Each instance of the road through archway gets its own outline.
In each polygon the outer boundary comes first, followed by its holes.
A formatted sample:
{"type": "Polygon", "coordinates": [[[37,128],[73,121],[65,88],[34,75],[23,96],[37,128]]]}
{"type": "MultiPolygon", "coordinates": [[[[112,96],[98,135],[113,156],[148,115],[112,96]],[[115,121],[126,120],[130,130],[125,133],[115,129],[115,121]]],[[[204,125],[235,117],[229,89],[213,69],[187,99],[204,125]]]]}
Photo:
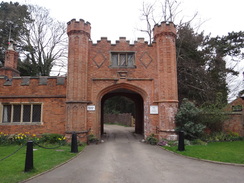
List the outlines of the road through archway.
{"type": "Polygon", "coordinates": [[[136,135],[127,127],[111,125],[106,125],[104,129],[108,132],[104,138],[104,142],[97,145],[90,145],[86,147],[84,151],[71,161],[47,173],[26,182],[31,183],[45,183],[49,182],[56,183],[137,183],[180,183],[220,183],[239,183],[243,181],[244,177],[244,167],[216,164],[190,159],[170,153],[157,146],[152,146],[141,142],[142,136],[136,135]]]}

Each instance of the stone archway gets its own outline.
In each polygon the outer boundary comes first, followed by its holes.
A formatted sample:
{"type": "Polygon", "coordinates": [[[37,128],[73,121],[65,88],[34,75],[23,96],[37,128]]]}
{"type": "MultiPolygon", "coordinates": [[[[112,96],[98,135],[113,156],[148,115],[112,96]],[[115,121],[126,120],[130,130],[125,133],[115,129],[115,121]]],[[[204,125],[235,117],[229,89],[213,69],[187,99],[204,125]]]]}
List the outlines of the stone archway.
{"type": "Polygon", "coordinates": [[[135,106],[135,133],[140,134],[144,134],[144,102],[142,97],[139,93],[126,89],[122,88],[120,89],[112,90],[104,95],[101,100],[101,120],[100,118],[101,124],[101,134],[105,133],[104,132],[104,115],[104,104],[106,100],[112,97],[117,96],[123,96],[128,98],[134,102],[135,106]]]}

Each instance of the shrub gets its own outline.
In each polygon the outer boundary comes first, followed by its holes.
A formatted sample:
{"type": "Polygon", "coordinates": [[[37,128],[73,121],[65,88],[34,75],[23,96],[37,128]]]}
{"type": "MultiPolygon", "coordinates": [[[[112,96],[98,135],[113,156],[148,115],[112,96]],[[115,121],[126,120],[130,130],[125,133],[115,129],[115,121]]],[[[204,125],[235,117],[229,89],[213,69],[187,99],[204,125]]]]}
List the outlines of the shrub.
{"type": "Polygon", "coordinates": [[[206,125],[207,128],[212,132],[221,132],[223,129],[223,125],[224,121],[228,118],[228,115],[226,115],[223,109],[226,104],[224,102],[222,93],[217,93],[216,95],[216,99],[214,103],[206,103],[201,106],[201,113],[200,118],[202,122],[202,124],[206,125]]]}
{"type": "Polygon", "coordinates": [[[185,138],[188,139],[195,139],[199,137],[203,134],[203,130],[207,127],[206,126],[202,124],[199,117],[201,111],[191,102],[186,99],[183,99],[183,102],[180,107],[175,117],[176,123],[176,130],[177,132],[182,131],[185,133],[185,138]]]}
{"type": "Polygon", "coordinates": [[[4,132],[0,132],[0,144],[3,145],[10,143],[9,142],[9,138],[8,140],[9,136],[10,135],[6,134],[2,133],[4,132]]]}
{"type": "Polygon", "coordinates": [[[195,139],[190,143],[193,145],[206,145],[208,144],[200,139],[195,139]]]}
{"type": "Polygon", "coordinates": [[[156,138],[154,134],[149,135],[146,139],[146,142],[152,145],[156,145],[158,143],[158,139],[156,138]]]}
{"type": "Polygon", "coordinates": [[[66,143],[65,137],[59,134],[52,134],[48,133],[42,134],[40,138],[35,134],[30,134],[29,132],[14,134],[9,135],[2,132],[0,132],[0,144],[2,145],[15,144],[20,145],[24,145],[28,141],[30,140],[37,143],[42,143],[55,144],[57,143],[61,145],[67,144],[66,143]]]}
{"type": "Polygon", "coordinates": [[[168,141],[168,146],[178,146],[178,141],[168,141]]]}
{"type": "Polygon", "coordinates": [[[242,139],[239,135],[238,133],[229,131],[227,132],[214,132],[208,135],[203,136],[202,138],[204,141],[211,142],[226,141],[231,141],[240,140],[242,139]]]}
{"type": "Polygon", "coordinates": [[[168,143],[168,141],[166,140],[163,140],[159,141],[157,145],[162,146],[169,146],[168,143]]]}
{"type": "MultiPolygon", "coordinates": [[[[188,145],[186,146],[192,145],[191,141],[187,139],[184,139],[184,145],[188,145]]],[[[178,143],[177,144],[178,146],[178,143]]]]}
{"type": "Polygon", "coordinates": [[[178,141],[169,140],[165,139],[160,140],[157,144],[157,145],[162,146],[171,146],[169,147],[173,146],[177,146],[178,145],[178,141]]]}
{"type": "Polygon", "coordinates": [[[62,136],[64,135],[58,134],[49,133],[45,133],[41,135],[40,143],[56,144],[58,143],[58,144],[62,143],[61,144],[65,143],[65,137],[62,136]]]}
{"type": "Polygon", "coordinates": [[[0,144],[4,145],[13,144],[21,145],[25,144],[28,140],[33,140],[31,141],[38,142],[39,140],[39,138],[34,134],[31,135],[29,132],[14,134],[10,134],[12,135],[5,134],[2,132],[0,132],[0,144]]]}
{"type": "Polygon", "coordinates": [[[20,145],[22,145],[26,143],[28,139],[28,138],[27,134],[21,133],[14,135],[12,138],[13,143],[20,145]]]}
{"type": "Polygon", "coordinates": [[[90,135],[89,134],[87,138],[88,140],[87,139],[89,145],[89,143],[98,143],[98,140],[95,135],[91,134],[90,135]]]}

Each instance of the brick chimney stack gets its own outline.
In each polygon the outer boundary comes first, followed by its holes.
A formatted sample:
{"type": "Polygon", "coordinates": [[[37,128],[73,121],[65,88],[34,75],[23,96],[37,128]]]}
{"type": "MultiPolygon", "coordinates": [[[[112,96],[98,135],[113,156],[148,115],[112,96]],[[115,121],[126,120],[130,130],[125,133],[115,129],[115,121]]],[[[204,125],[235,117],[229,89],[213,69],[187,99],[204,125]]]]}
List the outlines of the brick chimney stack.
{"type": "Polygon", "coordinates": [[[18,52],[15,51],[14,47],[14,43],[15,42],[11,41],[8,48],[5,53],[5,60],[4,67],[0,68],[0,75],[7,76],[9,78],[11,78],[15,76],[20,76],[20,72],[17,69],[18,59],[19,55],[18,52]]]}

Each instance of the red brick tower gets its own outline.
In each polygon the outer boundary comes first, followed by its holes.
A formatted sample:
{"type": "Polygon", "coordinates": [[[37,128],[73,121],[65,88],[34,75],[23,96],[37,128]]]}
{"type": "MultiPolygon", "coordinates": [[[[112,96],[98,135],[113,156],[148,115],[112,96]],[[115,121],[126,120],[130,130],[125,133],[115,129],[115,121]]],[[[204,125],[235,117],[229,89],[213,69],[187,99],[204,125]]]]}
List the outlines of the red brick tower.
{"type": "Polygon", "coordinates": [[[5,53],[5,59],[4,68],[3,66],[0,70],[0,75],[3,75],[9,77],[7,78],[11,78],[15,76],[19,76],[20,74],[21,73],[17,70],[18,58],[19,55],[18,52],[15,51],[14,48],[13,42],[11,42],[8,48],[8,49],[5,53]]]}
{"type": "Polygon", "coordinates": [[[88,45],[90,36],[90,32],[91,28],[89,22],[85,22],[81,18],[78,22],[74,19],[68,22],[67,33],[69,37],[69,50],[68,65],[67,88],[67,98],[66,105],[67,103],[66,117],[67,115],[66,131],[83,131],[87,130],[86,122],[87,118],[87,105],[90,101],[87,101],[87,75],[88,67],[87,69],[88,59],[88,45]]]}
{"type": "Polygon", "coordinates": [[[178,101],[177,77],[176,56],[176,49],[175,45],[176,33],[176,29],[174,24],[170,22],[162,22],[161,25],[156,25],[153,31],[154,35],[154,39],[156,42],[156,48],[158,65],[157,69],[158,77],[158,81],[157,85],[158,89],[158,98],[157,102],[158,102],[159,111],[161,111],[161,115],[159,117],[159,128],[164,130],[165,132],[169,131],[173,131],[175,125],[174,121],[174,117],[177,111],[178,101]]]}

